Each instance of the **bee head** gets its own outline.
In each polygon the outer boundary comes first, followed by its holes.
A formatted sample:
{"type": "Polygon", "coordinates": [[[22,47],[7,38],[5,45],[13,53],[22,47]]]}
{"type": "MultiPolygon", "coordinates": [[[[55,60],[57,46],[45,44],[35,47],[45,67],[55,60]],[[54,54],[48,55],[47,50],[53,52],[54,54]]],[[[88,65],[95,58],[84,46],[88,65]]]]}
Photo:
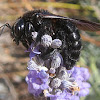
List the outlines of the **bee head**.
{"type": "Polygon", "coordinates": [[[19,18],[18,18],[16,22],[13,24],[11,34],[12,37],[16,43],[17,44],[19,44],[19,42],[23,37],[23,35],[25,31],[25,25],[24,21],[21,17],[19,18]]]}

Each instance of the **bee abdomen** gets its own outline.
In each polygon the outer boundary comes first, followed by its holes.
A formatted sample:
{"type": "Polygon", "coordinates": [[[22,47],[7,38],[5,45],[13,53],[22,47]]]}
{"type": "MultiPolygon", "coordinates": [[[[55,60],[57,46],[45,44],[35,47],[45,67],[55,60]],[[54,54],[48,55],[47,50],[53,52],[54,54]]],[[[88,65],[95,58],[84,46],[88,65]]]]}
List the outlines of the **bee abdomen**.
{"type": "Polygon", "coordinates": [[[81,46],[82,46],[80,39],[79,41],[75,41],[70,43],[68,46],[69,50],[79,50],[80,51],[81,50],[81,46]]]}
{"type": "Polygon", "coordinates": [[[76,61],[72,59],[67,55],[66,55],[63,57],[64,65],[65,66],[67,70],[69,70],[75,65],[76,61]]]}
{"type": "Polygon", "coordinates": [[[70,34],[69,33],[69,37],[70,41],[76,41],[80,40],[80,34],[77,32],[79,31],[75,32],[74,32],[70,34]]]}
{"type": "Polygon", "coordinates": [[[75,61],[78,61],[80,55],[80,51],[76,51],[75,49],[75,51],[73,50],[71,51],[69,52],[71,53],[68,53],[69,58],[75,61]]]}
{"type": "Polygon", "coordinates": [[[81,42],[80,35],[77,28],[75,27],[76,26],[68,22],[67,25],[66,30],[67,28],[66,32],[67,36],[66,34],[66,46],[67,47],[63,48],[62,53],[61,53],[63,57],[64,65],[66,68],[67,70],[68,68],[68,70],[72,68],[79,59],[81,49],[82,45],[81,42]]]}

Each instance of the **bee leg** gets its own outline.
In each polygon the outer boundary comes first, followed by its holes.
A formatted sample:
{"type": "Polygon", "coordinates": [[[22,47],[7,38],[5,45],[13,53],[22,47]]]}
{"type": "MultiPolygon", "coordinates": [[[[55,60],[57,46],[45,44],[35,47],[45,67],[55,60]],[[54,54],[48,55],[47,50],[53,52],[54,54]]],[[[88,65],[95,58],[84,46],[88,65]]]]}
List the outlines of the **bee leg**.
{"type": "Polygon", "coordinates": [[[26,38],[31,37],[32,37],[32,32],[36,31],[35,30],[33,26],[30,22],[27,22],[25,26],[25,34],[26,38]]]}
{"type": "MultiPolygon", "coordinates": [[[[30,22],[27,22],[25,26],[25,39],[26,37],[25,43],[27,40],[27,45],[31,45],[32,41],[32,32],[36,31],[35,30],[33,26],[30,22]]],[[[23,41],[23,45],[25,45],[26,47],[26,45],[23,41]]]]}

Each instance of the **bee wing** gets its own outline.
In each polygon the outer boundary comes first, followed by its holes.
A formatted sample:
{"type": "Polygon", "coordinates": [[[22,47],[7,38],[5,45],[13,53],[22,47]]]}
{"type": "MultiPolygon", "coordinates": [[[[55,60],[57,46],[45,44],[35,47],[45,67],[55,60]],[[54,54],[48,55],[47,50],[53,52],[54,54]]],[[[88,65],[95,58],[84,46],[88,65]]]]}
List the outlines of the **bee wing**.
{"type": "Polygon", "coordinates": [[[74,23],[79,29],[86,31],[100,31],[100,24],[98,23],[85,20],[74,19],[70,19],[70,21],[74,23]]]}
{"type": "Polygon", "coordinates": [[[48,18],[53,19],[51,18],[56,19],[61,19],[68,20],[75,24],[79,29],[86,31],[100,31],[100,24],[98,23],[85,20],[74,19],[66,17],[64,17],[56,15],[44,15],[43,18],[48,18]]]}

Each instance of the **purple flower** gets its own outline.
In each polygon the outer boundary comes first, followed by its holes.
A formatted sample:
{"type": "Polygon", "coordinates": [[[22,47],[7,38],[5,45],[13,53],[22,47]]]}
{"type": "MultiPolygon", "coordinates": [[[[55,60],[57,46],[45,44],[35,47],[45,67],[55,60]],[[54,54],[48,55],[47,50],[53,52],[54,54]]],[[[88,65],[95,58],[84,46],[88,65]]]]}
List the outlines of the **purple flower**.
{"type": "Polygon", "coordinates": [[[46,96],[50,97],[50,100],[71,100],[71,94],[69,93],[65,90],[62,92],[58,92],[54,95],[49,93],[46,94],[46,96]]]}
{"type": "Polygon", "coordinates": [[[47,94],[48,97],[50,97],[50,100],[80,100],[79,96],[73,95],[65,90],[61,93],[59,92],[54,95],[47,94]]]}
{"type": "Polygon", "coordinates": [[[36,56],[37,55],[41,54],[41,52],[39,52],[39,45],[35,47],[34,48],[34,43],[32,43],[29,49],[24,52],[30,52],[29,56],[31,61],[32,59],[32,58],[36,56]]]}
{"type": "MultiPolygon", "coordinates": [[[[78,93],[79,96],[85,96],[89,94],[89,88],[91,87],[89,83],[87,82],[86,82],[89,78],[90,75],[88,69],[87,68],[79,67],[74,67],[74,71],[72,68],[73,71],[71,75],[71,77],[73,77],[76,81],[80,89],[80,91],[78,93]]],[[[71,72],[71,71],[70,70],[70,72],[71,72]]]]}
{"type": "Polygon", "coordinates": [[[85,96],[89,94],[89,88],[91,87],[89,83],[85,82],[80,82],[79,86],[80,88],[80,90],[78,94],[80,96],[85,96]]]}
{"type": "Polygon", "coordinates": [[[81,81],[79,80],[83,81],[87,81],[88,80],[90,76],[89,72],[87,68],[79,67],[75,67],[70,71],[69,72],[71,75],[71,77],[74,77],[76,80],[81,81]],[[73,71],[73,69],[74,69],[74,70],[73,71]],[[71,73],[72,73],[73,74],[71,74],[71,73]]]}
{"type": "Polygon", "coordinates": [[[35,96],[40,96],[41,93],[43,93],[45,97],[49,97],[50,99],[51,100],[80,100],[80,97],[85,96],[89,94],[89,88],[91,87],[89,83],[87,81],[89,78],[89,72],[87,68],[79,67],[74,67],[70,70],[66,70],[66,69],[63,65],[63,59],[60,53],[56,50],[52,58],[48,59],[49,60],[44,60],[39,57],[40,56],[35,56],[41,54],[41,52],[39,52],[39,48],[42,46],[39,46],[39,43],[35,48],[33,43],[28,51],[30,52],[30,61],[28,63],[28,67],[29,73],[26,77],[26,81],[28,85],[28,88],[29,92],[35,96]],[[34,60],[31,58],[35,57],[34,60]],[[40,60],[40,61],[37,61],[37,59],[40,60]],[[41,61],[41,63],[39,62],[41,61]]]}
{"type": "Polygon", "coordinates": [[[63,86],[64,88],[60,87],[61,90],[61,88],[64,90],[61,92],[58,91],[55,95],[53,94],[51,94],[47,92],[45,95],[51,98],[50,100],[80,100],[80,97],[85,96],[89,94],[89,88],[91,87],[89,83],[87,82],[86,81],[87,77],[85,78],[84,76],[88,75],[89,77],[89,73],[85,73],[88,72],[89,71],[85,68],[79,67],[74,67],[74,71],[73,69],[70,71],[68,71],[69,75],[70,75],[68,80],[63,81],[61,82],[65,82],[64,83],[60,85],[65,85],[63,86]],[[83,71],[84,73],[82,73],[83,71]],[[76,83],[78,84],[75,84],[76,83]]]}
{"type": "Polygon", "coordinates": [[[90,76],[89,72],[87,68],[81,67],[81,70],[80,68],[82,75],[82,76],[86,82],[88,80],[90,76]]]}
{"type": "Polygon", "coordinates": [[[74,69],[71,75],[71,77],[73,77],[78,81],[83,81],[84,79],[82,75],[81,68],[79,67],[74,67],[74,69]]]}
{"type": "Polygon", "coordinates": [[[26,77],[26,81],[28,85],[28,88],[29,92],[36,96],[38,96],[42,91],[43,90],[47,89],[48,87],[48,80],[49,76],[46,72],[42,70],[39,72],[35,70],[30,70],[28,75],[26,77]]]}
{"type": "Polygon", "coordinates": [[[71,100],[80,100],[79,96],[73,95],[72,94],[71,100]]]}

